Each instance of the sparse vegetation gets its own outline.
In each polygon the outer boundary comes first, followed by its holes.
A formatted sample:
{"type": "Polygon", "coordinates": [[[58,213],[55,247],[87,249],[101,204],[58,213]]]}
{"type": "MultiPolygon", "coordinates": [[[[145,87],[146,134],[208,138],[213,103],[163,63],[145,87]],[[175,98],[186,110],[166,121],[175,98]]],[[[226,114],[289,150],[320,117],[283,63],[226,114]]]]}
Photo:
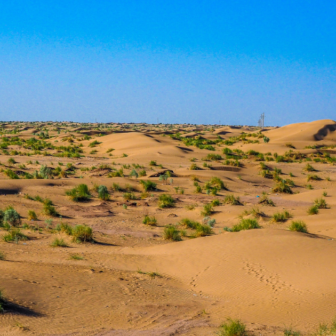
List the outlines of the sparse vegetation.
{"type": "Polygon", "coordinates": [[[241,219],[241,221],[237,224],[232,227],[231,231],[234,232],[238,232],[244,230],[256,229],[261,228],[258,223],[257,220],[253,219],[241,219]]]}
{"type": "Polygon", "coordinates": [[[151,217],[147,215],[146,215],[143,220],[143,224],[149,225],[152,226],[156,226],[157,224],[157,220],[154,216],[152,217],[151,217]]]}
{"type": "Polygon", "coordinates": [[[308,231],[306,224],[302,221],[292,221],[289,227],[287,228],[291,231],[293,231],[307,233],[308,231]]]}
{"type": "Polygon", "coordinates": [[[175,206],[175,202],[176,202],[174,198],[167,194],[163,194],[159,196],[158,207],[161,208],[170,208],[175,206]]]}
{"type": "Polygon", "coordinates": [[[181,239],[181,237],[179,231],[174,226],[170,225],[168,226],[166,226],[164,230],[164,238],[165,240],[180,241],[181,239]]]}
{"type": "Polygon", "coordinates": [[[228,318],[226,322],[221,325],[218,334],[220,336],[248,336],[245,324],[240,321],[241,320],[228,318]]]}
{"type": "Polygon", "coordinates": [[[85,184],[81,184],[76,187],[66,192],[66,195],[71,197],[70,198],[74,201],[77,202],[81,202],[90,200],[91,196],[88,186],[85,184]]]}

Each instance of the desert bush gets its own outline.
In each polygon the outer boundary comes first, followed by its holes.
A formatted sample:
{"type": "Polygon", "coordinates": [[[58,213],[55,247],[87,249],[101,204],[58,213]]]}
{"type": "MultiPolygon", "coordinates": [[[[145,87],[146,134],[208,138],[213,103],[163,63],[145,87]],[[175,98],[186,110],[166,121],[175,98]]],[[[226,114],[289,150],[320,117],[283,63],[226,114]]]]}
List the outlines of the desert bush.
{"type": "Polygon", "coordinates": [[[219,190],[224,189],[222,190],[227,190],[227,188],[225,184],[220,178],[216,177],[212,177],[209,182],[210,182],[211,187],[216,188],[219,190]]]}
{"type": "Polygon", "coordinates": [[[234,205],[242,205],[241,201],[240,203],[240,198],[238,197],[233,196],[235,195],[226,195],[224,199],[224,203],[234,205]]]}
{"type": "Polygon", "coordinates": [[[154,216],[152,217],[151,217],[147,215],[146,215],[143,220],[143,224],[144,224],[148,225],[153,226],[157,225],[157,220],[154,216]]]}
{"type": "Polygon", "coordinates": [[[43,164],[40,168],[39,174],[41,178],[46,179],[52,178],[52,172],[51,168],[48,167],[44,165],[43,164]]]}
{"type": "Polygon", "coordinates": [[[202,189],[200,185],[197,185],[195,191],[195,193],[202,193],[202,189]]]}
{"type": "Polygon", "coordinates": [[[91,148],[96,146],[102,143],[100,142],[99,142],[96,140],[92,142],[89,144],[89,148],[90,146],[91,148]]]}
{"type": "Polygon", "coordinates": [[[323,179],[321,178],[317,175],[309,175],[308,174],[307,179],[308,182],[312,180],[315,181],[319,181],[323,179]]]}
{"type": "Polygon", "coordinates": [[[296,331],[291,328],[286,328],[284,331],[284,336],[301,336],[301,333],[298,331],[296,331]]]}
{"type": "Polygon", "coordinates": [[[115,171],[108,174],[108,177],[124,177],[124,173],[122,168],[120,169],[115,171]]]}
{"type": "Polygon", "coordinates": [[[21,217],[16,210],[11,207],[10,207],[4,211],[3,220],[3,222],[7,222],[8,223],[12,226],[17,226],[21,224],[21,217]]]}
{"type": "Polygon", "coordinates": [[[18,173],[16,173],[10,169],[6,169],[8,170],[4,170],[4,173],[11,179],[19,179],[19,176],[16,174],[18,173]]]}
{"type": "Polygon", "coordinates": [[[36,211],[30,210],[28,212],[28,220],[37,220],[37,216],[35,212],[36,211]]]}
{"type": "Polygon", "coordinates": [[[176,201],[171,196],[166,194],[163,194],[159,196],[159,199],[158,204],[159,208],[167,208],[174,207],[176,201]]]}
{"type": "Polygon", "coordinates": [[[18,241],[24,241],[28,240],[28,237],[21,232],[20,229],[14,228],[7,233],[9,234],[7,234],[2,237],[3,241],[7,242],[18,241]]]}
{"type": "Polygon", "coordinates": [[[246,336],[247,334],[246,328],[245,324],[240,321],[241,320],[236,320],[229,318],[228,318],[226,322],[221,325],[218,334],[220,336],[246,336]]]}
{"type": "Polygon", "coordinates": [[[293,192],[291,188],[286,182],[287,181],[282,180],[282,181],[278,183],[273,187],[272,191],[274,192],[285,193],[292,194],[293,192]]]}
{"type": "Polygon", "coordinates": [[[209,216],[214,212],[213,207],[211,203],[208,203],[203,206],[203,210],[201,211],[201,215],[204,216],[209,216]]]}
{"type": "Polygon", "coordinates": [[[93,232],[92,228],[85,225],[76,225],[73,229],[72,231],[73,241],[77,243],[88,242],[93,242],[93,232]]]}
{"type": "Polygon", "coordinates": [[[107,187],[103,185],[100,185],[98,188],[98,197],[102,200],[109,200],[110,197],[109,194],[107,187]]]}
{"type": "Polygon", "coordinates": [[[145,170],[140,170],[139,172],[139,176],[142,177],[147,175],[145,170]]]}
{"type": "Polygon", "coordinates": [[[156,185],[157,187],[156,183],[153,182],[149,180],[140,180],[140,182],[144,190],[144,191],[148,192],[146,191],[151,191],[152,189],[152,191],[156,190],[156,185]]]}
{"type": "Polygon", "coordinates": [[[275,206],[275,204],[272,200],[267,197],[267,195],[263,195],[260,199],[258,203],[266,206],[275,206]]]}
{"type": "Polygon", "coordinates": [[[133,169],[130,173],[130,175],[128,176],[138,178],[139,175],[135,169],[133,169]]]}
{"type": "Polygon", "coordinates": [[[306,224],[302,221],[292,221],[292,222],[288,228],[291,231],[301,232],[306,233],[308,232],[306,224]]]}
{"type": "Polygon", "coordinates": [[[2,260],[2,261],[6,259],[6,256],[4,252],[0,251],[0,260],[2,260]]]}
{"type": "Polygon", "coordinates": [[[137,198],[135,194],[131,192],[127,193],[125,193],[123,194],[123,198],[126,200],[136,200],[137,198]]]}
{"type": "Polygon", "coordinates": [[[292,216],[289,212],[285,211],[283,212],[274,213],[272,217],[272,221],[275,222],[284,222],[288,220],[288,219],[292,217],[292,216]]]}
{"type": "Polygon", "coordinates": [[[57,225],[56,230],[60,232],[66,233],[68,235],[72,235],[73,231],[72,225],[71,227],[69,224],[61,222],[61,223],[57,225]]]}
{"type": "Polygon", "coordinates": [[[149,164],[149,166],[157,166],[157,162],[153,160],[151,160],[149,164]]]}
{"type": "Polygon", "coordinates": [[[308,163],[307,163],[304,169],[306,171],[312,172],[317,170],[316,169],[308,163]]]}
{"type": "Polygon", "coordinates": [[[83,260],[84,258],[84,257],[78,254],[70,254],[69,259],[76,260],[83,260]]]}
{"type": "Polygon", "coordinates": [[[56,238],[52,241],[51,246],[52,247],[68,247],[67,243],[62,239],[64,238],[56,238]]]}
{"type": "Polygon", "coordinates": [[[192,229],[196,229],[197,226],[201,224],[197,222],[189,219],[187,218],[183,218],[182,220],[181,218],[180,225],[182,225],[188,228],[192,229]]]}
{"type": "Polygon", "coordinates": [[[327,336],[336,335],[336,317],[331,323],[330,325],[329,325],[325,323],[320,323],[316,330],[313,334],[313,336],[327,336]]]}
{"type": "Polygon", "coordinates": [[[55,217],[59,215],[54,206],[47,202],[43,204],[43,213],[48,216],[55,217]]]}
{"type": "Polygon", "coordinates": [[[200,168],[196,165],[198,164],[193,163],[190,167],[189,169],[192,170],[200,170],[200,168]]]}
{"type": "Polygon", "coordinates": [[[327,209],[328,207],[328,206],[324,198],[318,198],[320,199],[315,199],[314,203],[317,208],[320,209],[327,209]]]}
{"type": "Polygon", "coordinates": [[[91,194],[90,194],[88,186],[85,184],[81,184],[76,187],[66,192],[66,195],[70,196],[71,199],[76,202],[87,201],[91,198],[91,194]]]}
{"type": "Polygon", "coordinates": [[[206,224],[198,224],[196,228],[196,234],[198,237],[203,236],[207,236],[212,234],[213,232],[211,226],[210,226],[206,224]]]}
{"type": "Polygon", "coordinates": [[[112,190],[116,191],[120,191],[121,189],[120,185],[116,183],[113,183],[111,189],[112,187],[112,190]]]}
{"type": "Polygon", "coordinates": [[[212,206],[220,206],[221,204],[221,202],[217,199],[215,199],[211,201],[212,206]]]}
{"type": "Polygon", "coordinates": [[[258,224],[257,220],[253,219],[242,219],[239,223],[233,226],[231,230],[233,231],[231,232],[238,232],[244,230],[256,229],[260,228],[259,224],[258,224]]]}
{"type": "Polygon", "coordinates": [[[313,215],[318,214],[319,210],[319,208],[315,205],[314,205],[310,207],[307,212],[309,215],[313,215]]]}
{"type": "Polygon", "coordinates": [[[165,240],[180,241],[181,239],[181,237],[179,231],[176,229],[177,228],[171,225],[169,225],[165,227],[164,232],[164,238],[165,240]]]}

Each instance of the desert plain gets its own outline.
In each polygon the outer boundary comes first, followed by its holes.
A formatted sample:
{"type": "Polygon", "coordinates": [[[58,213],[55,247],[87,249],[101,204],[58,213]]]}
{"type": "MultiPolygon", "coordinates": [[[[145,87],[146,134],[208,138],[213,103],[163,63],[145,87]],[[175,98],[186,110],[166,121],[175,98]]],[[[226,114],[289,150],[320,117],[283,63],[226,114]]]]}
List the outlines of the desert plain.
{"type": "Polygon", "coordinates": [[[0,124],[0,290],[0,335],[93,335],[97,336],[178,335],[225,335],[221,326],[228,318],[241,321],[250,335],[330,335],[333,331],[332,322],[336,314],[336,122],[330,119],[311,122],[264,128],[241,126],[171,124],[85,124],[65,122],[4,122],[0,124]],[[322,334],[320,324],[326,324],[327,333],[322,334]]]}

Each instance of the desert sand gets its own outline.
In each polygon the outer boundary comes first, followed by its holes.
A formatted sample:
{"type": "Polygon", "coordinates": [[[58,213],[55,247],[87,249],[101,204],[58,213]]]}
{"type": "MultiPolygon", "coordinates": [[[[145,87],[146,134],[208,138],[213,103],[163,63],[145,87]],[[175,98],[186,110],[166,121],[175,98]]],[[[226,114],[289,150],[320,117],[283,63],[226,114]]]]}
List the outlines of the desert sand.
{"type": "Polygon", "coordinates": [[[218,125],[188,125],[37,123],[14,122],[1,124],[0,153],[0,206],[3,212],[0,230],[0,283],[3,311],[0,315],[0,335],[198,335],[214,335],[227,318],[240,319],[252,335],[284,335],[284,329],[291,327],[305,335],[312,335],[320,323],[330,323],[336,315],[336,224],[336,121],[319,120],[312,122],[288,125],[280,128],[233,127],[218,125]],[[65,229],[66,223],[70,229],[82,224],[92,229],[93,237],[87,241],[75,240],[74,235],[65,229]],[[90,196],[85,200],[76,201],[68,192],[81,184],[87,184],[90,196]],[[21,216],[20,223],[5,222],[9,206],[21,216]],[[243,221],[258,224],[259,228],[235,231],[235,225],[243,221]],[[175,203],[168,207],[159,207],[161,195],[170,195],[175,203]],[[293,221],[306,223],[307,232],[289,230],[293,221]],[[153,182],[157,185],[146,192],[140,180],[153,182]],[[23,236],[11,240],[5,237],[18,229],[23,236]],[[108,196],[101,199],[98,186],[107,186],[108,196]],[[175,228],[175,239],[166,239],[167,228],[175,228]],[[50,200],[55,213],[47,213],[45,199],[50,200]],[[224,183],[218,188],[209,182],[215,177],[224,183]],[[145,216],[155,217],[156,223],[143,224],[145,216]],[[208,214],[204,214],[204,205],[212,203],[208,214]],[[64,246],[55,246],[55,239],[63,240],[64,246]],[[273,206],[260,201],[265,199],[273,201],[273,206]],[[281,184],[286,189],[274,189],[281,184]],[[189,228],[186,219],[193,223],[189,228]],[[315,210],[307,211],[315,205],[315,210]]]}

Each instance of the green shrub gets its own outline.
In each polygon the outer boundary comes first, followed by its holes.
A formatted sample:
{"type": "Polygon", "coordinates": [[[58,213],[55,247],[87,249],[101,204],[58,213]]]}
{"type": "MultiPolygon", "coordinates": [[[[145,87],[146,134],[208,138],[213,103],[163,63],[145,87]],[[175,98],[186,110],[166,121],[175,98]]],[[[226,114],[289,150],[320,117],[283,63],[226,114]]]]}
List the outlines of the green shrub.
{"type": "Polygon", "coordinates": [[[17,226],[21,224],[21,217],[16,210],[11,207],[9,207],[9,208],[5,210],[3,218],[3,222],[7,222],[8,223],[12,226],[17,226]]]}
{"type": "Polygon", "coordinates": [[[180,225],[182,225],[191,229],[196,229],[198,225],[199,225],[201,224],[197,222],[189,219],[187,218],[183,218],[182,220],[181,218],[180,225]]]}
{"type": "Polygon", "coordinates": [[[10,169],[6,169],[8,170],[4,170],[4,173],[11,179],[19,179],[19,177],[15,172],[10,169]]]}
{"type": "Polygon", "coordinates": [[[291,328],[286,328],[284,331],[284,336],[301,336],[301,333],[299,331],[295,331],[291,328]]]}
{"type": "Polygon", "coordinates": [[[275,203],[265,195],[263,195],[260,199],[258,203],[266,206],[275,206],[275,203]]]}
{"type": "Polygon", "coordinates": [[[309,163],[307,163],[304,169],[306,171],[312,172],[317,170],[316,169],[312,167],[309,163]]]}
{"type": "Polygon", "coordinates": [[[174,226],[168,225],[170,226],[166,226],[164,230],[164,238],[165,240],[180,241],[181,239],[181,237],[179,232],[174,226]]]}
{"type": "Polygon", "coordinates": [[[36,211],[30,210],[28,212],[28,220],[37,220],[37,216],[35,212],[36,211]]]}
{"type": "Polygon", "coordinates": [[[157,162],[152,160],[151,162],[150,160],[149,166],[157,166],[157,162]]]}
{"type": "Polygon", "coordinates": [[[48,216],[55,217],[59,215],[54,206],[53,206],[48,202],[44,202],[43,207],[43,213],[48,216]]]}
{"type": "Polygon", "coordinates": [[[123,198],[126,200],[136,200],[137,198],[135,194],[131,192],[132,193],[125,193],[123,194],[123,198]]]}
{"type": "Polygon", "coordinates": [[[107,187],[103,185],[100,185],[98,188],[98,197],[102,200],[107,201],[105,200],[109,200],[110,197],[108,191],[107,187]]]}
{"type": "Polygon", "coordinates": [[[52,241],[51,246],[52,247],[68,247],[68,246],[65,241],[61,238],[56,238],[52,241]]]}
{"type": "Polygon", "coordinates": [[[247,336],[246,325],[239,320],[235,320],[230,318],[228,318],[226,322],[221,325],[220,328],[218,335],[221,336],[247,336]]]}
{"type": "Polygon", "coordinates": [[[70,254],[69,259],[76,260],[83,260],[84,258],[84,257],[78,254],[70,254]]]}
{"type": "Polygon", "coordinates": [[[0,260],[5,260],[6,258],[6,256],[4,252],[0,251],[0,260]]]}
{"type": "Polygon", "coordinates": [[[157,187],[156,183],[153,182],[149,180],[140,180],[140,182],[144,190],[144,191],[148,192],[146,191],[152,191],[150,190],[155,191],[156,189],[156,185],[157,187]]]}
{"type": "Polygon", "coordinates": [[[77,225],[73,228],[72,233],[73,237],[73,241],[77,243],[86,242],[92,242],[93,240],[93,232],[92,228],[85,225],[77,225]]]}
{"type": "Polygon", "coordinates": [[[242,205],[241,201],[240,203],[240,198],[238,197],[233,196],[235,195],[227,195],[226,197],[225,195],[224,201],[226,204],[237,205],[242,205]]]}
{"type": "Polygon", "coordinates": [[[212,234],[213,233],[212,229],[209,225],[205,224],[199,224],[198,226],[197,224],[196,231],[196,235],[199,236],[207,236],[212,234]]]}
{"type": "Polygon", "coordinates": [[[282,180],[282,181],[278,183],[273,187],[272,191],[275,192],[283,193],[292,194],[293,192],[290,186],[287,184],[285,180],[282,180]]]}
{"type": "Polygon", "coordinates": [[[86,201],[90,199],[91,197],[88,187],[86,184],[81,184],[76,187],[66,192],[66,195],[70,196],[71,199],[76,202],[86,201]]]}
{"type": "Polygon", "coordinates": [[[220,178],[216,177],[212,177],[209,182],[210,182],[211,187],[216,188],[219,190],[224,189],[222,190],[227,190],[227,188],[225,184],[220,178]]]}
{"type": "Polygon", "coordinates": [[[315,206],[319,209],[327,209],[328,207],[328,206],[324,198],[318,198],[320,199],[316,199],[314,202],[315,206]]]}
{"type": "Polygon", "coordinates": [[[174,207],[176,201],[171,196],[166,194],[163,194],[159,196],[158,207],[161,208],[167,208],[174,207]]]}
{"type": "Polygon", "coordinates": [[[308,182],[312,180],[315,181],[319,181],[323,179],[321,178],[317,175],[309,175],[308,174],[307,179],[308,182]]]}
{"type": "Polygon", "coordinates": [[[157,225],[157,221],[155,217],[153,217],[155,216],[151,217],[147,215],[146,215],[143,220],[143,224],[144,224],[148,225],[153,226],[157,225]]]}
{"type": "Polygon", "coordinates": [[[244,230],[256,229],[260,228],[259,224],[258,224],[257,220],[253,219],[242,219],[239,223],[233,226],[232,231],[233,232],[238,232],[244,230]]]}
{"type": "Polygon", "coordinates": [[[138,178],[139,175],[135,169],[133,169],[130,174],[129,176],[132,177],[138,178]]]}
{"type": "Polygon", "coordinates": [[[142,177],[147,175],[145,170],[140,170],[139,172],[139,176],[142,177]]]}
{"type": "Polygon", "coordinates": [[[209,216],[214,212],[213,207],[211,203],[208,203],[203,206],[203,211],[201,211],[201,215],[204,216],[209,216]]]}
{"type": "Polygon", "coordinates": [[[200,170],[200,168],[196,165],[198,164],[193,163],[190,167],[189,169],[192,170],[200,170]]]}
{"type": "Polygon", "coordinates": [[[307,212],[309,215],[313,215],[318,214],[319,210],[319,208],[315,205],[314,205],[310,207],[307,212]]]}
{"type": "Polygon", "coordinates": [[[290,231],[294,231],[299,232],[308,233],[307,227],[305,223],[302,221],[292,221],[292,222],[288,228],[290,231]]]}
{"type": "Polygon", "coordinates": [[[221,202],[217,199],[215,199],[211,201],[212,206],[220,206],[221,204],[221,202]]]}
{"type": "Polygon", "coordinates": [[[272,219],[275,222],[284,222],[288,220],[288,219],[292,217],[292,216],[289,212],[286,211],[282,212],[273,214],[272,219]]]}
{"type": "Polygon", "coordinates": [[[28,237],[21,232],[20,229],[13,229],[9,231],[9,233],[3,236],[3,240],[6,242],[19,241],[24,241],[28,240],[28,237]]]}

